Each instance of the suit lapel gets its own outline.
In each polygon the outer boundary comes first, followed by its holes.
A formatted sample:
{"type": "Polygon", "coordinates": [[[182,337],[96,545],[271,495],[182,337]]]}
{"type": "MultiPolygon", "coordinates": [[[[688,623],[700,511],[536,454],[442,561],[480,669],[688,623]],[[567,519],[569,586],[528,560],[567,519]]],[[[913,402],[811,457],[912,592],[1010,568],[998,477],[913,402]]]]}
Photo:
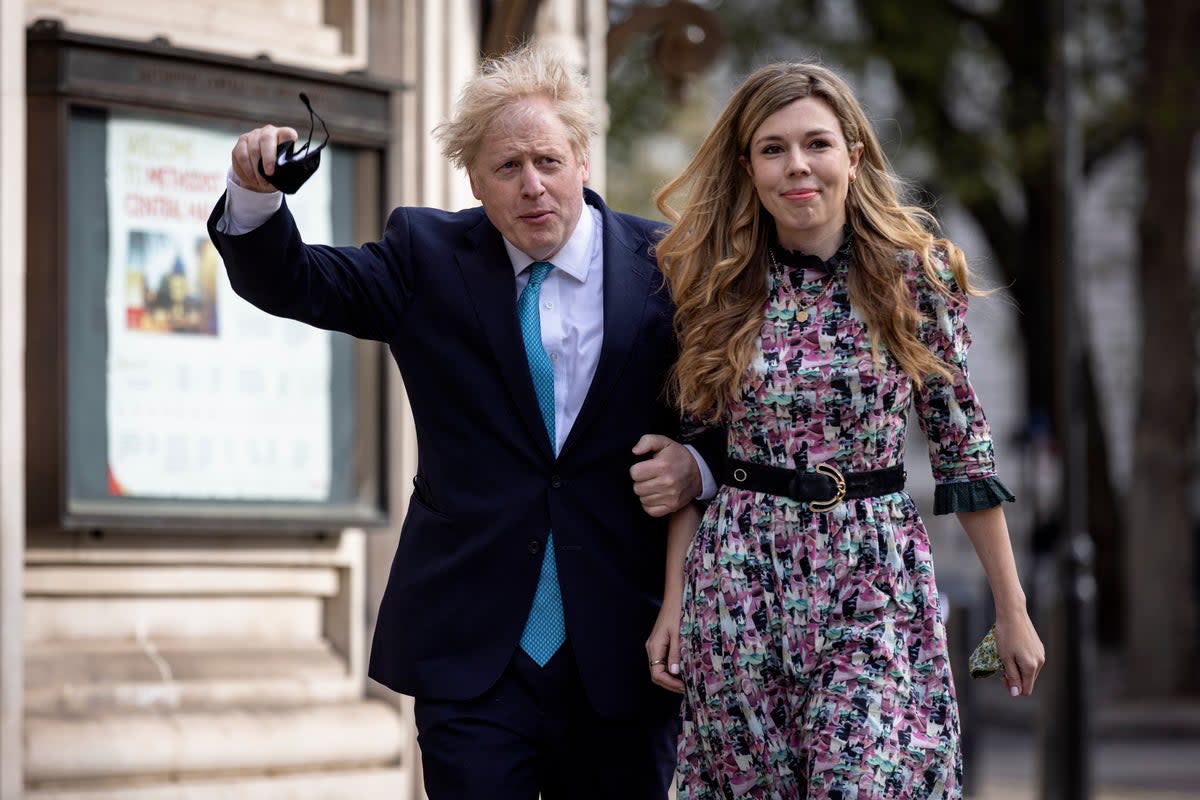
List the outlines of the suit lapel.
{"type": "Polygon", "coordinates": [[[644,252],[648,245],[643,236],[629,228],[606,207],[597,195],[588,191],[587,201],[600,209],[603,222],[604,318],[603,341],[596,371],[588,390],[585,400],[560,453],[561,458],[583,434],[607,401],[643,327],[642,322],[651,285],[652,272],[646,264],[644,252]]]}
{"type": "Polygon", "coordinates": [[[514,279],[510,260],[499,233],[486,218],[466,235],[470,247],[455,254],[486,340],[494,354],[523,424],[547,457],[553,459],[553,453],[540,412],[530,373],[516,314],[514,279]]]}

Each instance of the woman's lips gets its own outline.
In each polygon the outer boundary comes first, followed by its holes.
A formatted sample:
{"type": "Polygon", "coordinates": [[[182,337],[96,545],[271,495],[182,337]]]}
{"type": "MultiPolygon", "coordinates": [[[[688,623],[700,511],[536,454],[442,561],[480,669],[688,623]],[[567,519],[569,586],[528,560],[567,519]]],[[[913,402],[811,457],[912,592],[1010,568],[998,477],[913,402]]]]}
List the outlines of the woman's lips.
{"type": "Polygon", "coordinates": [[[799,189],[786,192],[782,195],[786,199],[795,202],[805,202],[817,196],[818,191],[814,189],[799,189]]]}

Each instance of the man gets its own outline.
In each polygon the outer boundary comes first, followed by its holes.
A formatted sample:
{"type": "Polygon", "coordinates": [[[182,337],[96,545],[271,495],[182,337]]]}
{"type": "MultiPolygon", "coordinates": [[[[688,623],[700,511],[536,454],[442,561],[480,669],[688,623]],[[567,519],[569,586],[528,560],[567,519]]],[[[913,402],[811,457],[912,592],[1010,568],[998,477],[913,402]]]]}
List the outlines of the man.
{"type": "Polygon", "coordinates": [[[701,471],[689,450],[654,432],[675,435],[678,417],[663,400],[664,381],[675,355],[670,301],[650,249],[657,235],[652,222],[610,211],[597,194],[585,189],[593,114],[584,82],[556,59],[529,47],[489,63],[464,91],[454,119],[437,129],[446,156],[466,170],[480,207],[455,213],[403,207],[392,212],[382,239],[359,249],[304,245],[290,215],[256,166],[275,164],[276,146],[297,133],[267,126],[243,135],[233,151],[230,187],[210,219],[210,230],[237,293],[270,313],[388,343],[405,381],[418,433],[419,471],[376,626],[369,675],[397,691],[413,695],[427,791],[432,800],[456,798],[665,798],[673,767],[678,714],[675,699],[651,684],[643,643],[656,618],[664,571],[665,528],[658,518],[701,492],[701,471]]]}

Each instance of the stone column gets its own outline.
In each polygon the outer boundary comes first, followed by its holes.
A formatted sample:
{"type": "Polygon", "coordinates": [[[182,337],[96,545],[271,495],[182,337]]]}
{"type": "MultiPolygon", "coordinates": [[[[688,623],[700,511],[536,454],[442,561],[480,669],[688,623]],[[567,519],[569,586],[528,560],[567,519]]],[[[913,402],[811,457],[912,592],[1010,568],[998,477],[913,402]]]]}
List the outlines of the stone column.
{"type": "MultiPolygon", "coordinates": [[[[477,4],[468,0],[429,1],[424,0],[371,0],[368,60],[370,73],[408,86],[394,97],[393,119],[396,135],[388,151],[384,206],[421,205],[455,210],[475,205],[466,176],[447,163],[431,133],[433,128],[451,114],[461,86],[478,68],[477,57],[480,27],[477,4]]],[[[399,536],[417,466],[416,439],[411,410],[397,369],[388,363],[389,427],[388,454],[390,469],[393,523],[389,531],[371,533],[367,540],[367,635],[369,643],[399,536]]],[[[410,790],[412,798],[424,797],[410,698],[400,696],[370,681],[367,692],[397,705],[405,719],[401,762],[412,765],[410,790]]],[[[376,226],[381,231],[385,220],[380,218],[376,226]]]]}
{"type": "Polygon", "coordinates": [[[558,49],[587,74],[596,110],[598,133],[592,142],[590,157],[590,179],[588,185],[603,196],[606,182],[606,154],[605,139],[609,118],[606,96],[607,59],[605,46],[608,27],[606,0],[543,0],[536,17],[534,33],[539,40],[558,49]]]}
{"type": "Polygon", "coordinates": [[[24,390],[25,170],[25,40],[22,2],[0,4],[0,176],[4,176],[0,192],[0,373],[6,377],[0,384],[0,798],[20,798],[22,790],[23,658],[22,638],[24,535],[24,390]]]}

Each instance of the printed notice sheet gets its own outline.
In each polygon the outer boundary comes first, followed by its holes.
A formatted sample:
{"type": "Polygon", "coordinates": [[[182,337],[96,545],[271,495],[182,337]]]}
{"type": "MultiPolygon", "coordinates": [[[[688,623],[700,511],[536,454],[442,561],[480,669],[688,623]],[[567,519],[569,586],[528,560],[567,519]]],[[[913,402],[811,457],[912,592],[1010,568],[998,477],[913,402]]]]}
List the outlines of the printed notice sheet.
{"type": "MultiPolygon", "coordinates": [[[[325,501],[329,496],[331,467],[330,396],[331,355],[330,334],[259,311],[235,295],[204,224],[224,189],[234,136],[202,128],[114,116],[107,125],[107,195],[110,237],[107,294],[108,337],[107,362],[108,487],[111,495],[206,500],[325,501]]],[[[325,242],[331,239],[329,160],[288,203],[307,241],[325,242]]]]}

